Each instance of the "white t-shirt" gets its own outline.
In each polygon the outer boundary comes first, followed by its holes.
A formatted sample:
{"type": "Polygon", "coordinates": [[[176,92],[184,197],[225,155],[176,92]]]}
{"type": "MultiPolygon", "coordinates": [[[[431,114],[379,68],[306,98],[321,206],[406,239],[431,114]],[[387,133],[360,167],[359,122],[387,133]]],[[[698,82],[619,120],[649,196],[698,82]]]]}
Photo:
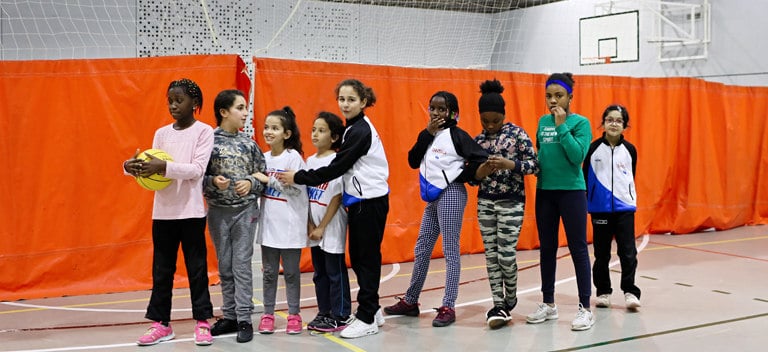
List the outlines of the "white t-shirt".
{"type": "Polygon", "coordinates": [[[273,156],[271,152],[265,152],[266,172],[270,179],[262,194],[261,201],[261,215],[259,219],[259,225],[256,235],[256,243],[270,247],[283,249],[294,248],[303,248],[308,246],[307,220],[308,216],[308,199],[306,185],[295,185],[287,186],[280,183],[275,177],[276,173],[287,170],[295,170],[306,169],[306,165],[298,151],[287,149],[277,156],[273,156]]]}
{"type": "MultiPolygon", "coordinates": [[[[312,222],[316,225],[320,224],[327,211],[327,207],[333,197],[342,193],[343,189],[343,185],[342,176],[331,181],[315,186],[307,186],[307,192],[309,197],[310,215],[312,222]]],[[[331,220],[327,225],[322,239],[317,244],[317,241],[311,241],[310,245],[318,244],[322,250],[328,253],[339,254],[345,253],[345,249],[347,228],[347,213],[345,207],[342,205],[331,220]]],[[[335,158],[336,152],[319,159],[316,154],[311,156],[307,159],[307,168],[311,169],[315,169],[329,165],[331,161],[335,158]]]]}

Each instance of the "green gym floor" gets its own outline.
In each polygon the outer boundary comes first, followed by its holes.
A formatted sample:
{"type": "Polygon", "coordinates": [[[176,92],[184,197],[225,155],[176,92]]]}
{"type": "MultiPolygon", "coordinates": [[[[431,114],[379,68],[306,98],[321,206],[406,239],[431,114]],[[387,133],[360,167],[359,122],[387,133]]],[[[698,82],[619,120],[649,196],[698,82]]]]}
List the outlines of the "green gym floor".
{"type": "MultiPolygon", "coordinates": [[[[538,255],[536,250],[518,252],[519,277],[518,302],[511,324],[499,330],[489,330],[485,324],[485,314],[491,305],[483,254],[463,255],[461,284],[456,308],[457,322],[449,327],[435,328],[430,325],[444,292],[444,259],[434,259],[420,300],[422,312],[418,318],[390,316],[377,335],[348,340],[340,338],[337,333],[313,336],[306,331],[299,335],[288,335],[284,333],[286,305],[282,285],[278,291],[278,316],[275,335],[256,335],[250,343],[237,343],[233,334],[217,337],[211,347],[194,346],[189,298],[187,289],[175,289],[172,325],[177,338],[151,347],[137,347],[135,341],[150,325],[143,317],[150,291],[42,299],[0,303],[0,351],[248,351],[575,351],[767,351],[768,345],[768,226],[749,226],[718,232],[705,232],[687,235],[648,235],[637,238],[639,265],[636,284],[642,289],[641,307],[636,313],[624,309],[623,295],[618,288],[619,266],[615,254],[611,265],[614,290],[611,308],[592,308],[596,318],[594,328],[576,333],[570,330],[570,323],[577,310],[577,292],[571,260],[565,247],[559,250],[556,295],[560,319],[534,325],[525,323],[525,315],[534,311],[540,301],[538,255]]],[[[412,263],[382,266],[381,305],[391,305],[408,287],[412,263]]],[[[302,275],[302,316],[306,324],[316,315],[316,306],[310,272],[302,275]]],[[[219,287],[214,285],[211,290],[214,306],[222,304],[219,287]]],[[[354,297],[357,291],[354,273],[350,273],[354,297]]],[[[254,314],[254,321],[258,322],[260,314],[254,314]]]]}

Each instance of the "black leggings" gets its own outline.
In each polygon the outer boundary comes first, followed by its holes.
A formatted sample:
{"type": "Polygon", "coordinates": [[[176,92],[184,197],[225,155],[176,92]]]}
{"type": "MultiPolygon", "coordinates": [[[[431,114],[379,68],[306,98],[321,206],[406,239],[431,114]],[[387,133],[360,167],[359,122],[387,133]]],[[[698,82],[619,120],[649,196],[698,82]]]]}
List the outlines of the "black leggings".
{"type": "Polygon", "coordinates": [[[194,320],[205,320],[213,317],[213,310],[208,287],[207,264],[207,251],[205,235],[206,218],[191,218],[189,219],[167,220],[153,220],[152,232],[153,242],[153,265],[152,270],[153,284],[150,300],[145,317],[150,320],[161,322],[169,322],[171,318],[172,294],[174,275],[176,271],[177,255],[180,244],[181,245],[189,281],[193,316],[194,320]]]}
{"type": "Polygon", "coordinates": [[[587,214],[586,192],[582,190],[543,190],[537,189],[535,206],[536,220],[540,245],[540,269],[542,285],[543,303],[554,303],[557,252],[559,245],[559,229],[560,219],[562,219],[570,252],[575,270],[580,302],[584,308],[590,308],[591,284],[591,278],[590,261],[586,236],[587,214]]]}

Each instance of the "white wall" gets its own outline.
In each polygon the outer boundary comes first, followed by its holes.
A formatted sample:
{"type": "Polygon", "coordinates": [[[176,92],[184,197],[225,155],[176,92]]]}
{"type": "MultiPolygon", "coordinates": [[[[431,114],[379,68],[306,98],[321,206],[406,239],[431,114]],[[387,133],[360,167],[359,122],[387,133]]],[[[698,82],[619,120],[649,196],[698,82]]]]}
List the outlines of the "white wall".
{"type": "Polygon", "coordinates": [[[595,4],[607,1],[583,0],[571,0],[520,10],[525,13],[521,17],[527,32],[524,42],[517,48],[503,47],[497,48],[493,56],[492,69],[542,73],[567,71],[577,74],[588,74],[645,77],[670,77],[674,76],[699,77],[712,81],[735,85],[768,86],[768,45],[763,35],[768,31],[768,22],[764,19],[768,11],[768,1],[740,0],[711,0],[711,42],[707,59],[676,62],[658,62],[658,45],[647,41],[652,35],[655,16],[638,2],[635,8],[640,10],[640,61],[636,62],[583,66],[579,66],[579,18],[595,16],[595,4]]]}
{"type": "Polygon", "coordinates": [[[0,60],[131,57],[209,53],[236,53],[247,57],[254,56],[420,67],[460,67],[540,73],[569,71],[573,73],[643,77],[699,77],[713,81],[737,85],[768,86],[768,46],[764,37],[768,30],[768,0],[711,0],[712,39],[707,60],[659,63],[657,45],[645,40],[651,36],[655,18],[639,1],[651,4],[650,0],[624,1],[640,11],[640,60],[636,62],[579,66],[579,18],[597,15],[595,5],[608,0],[570,0],[495,14],[483,14],[334,3],[306,0],[207,0],[209,18],[196,2],[159,0],[109,1],[81,0],[66,3],[52,0],[31,1],[0,0],[0,60]]]}

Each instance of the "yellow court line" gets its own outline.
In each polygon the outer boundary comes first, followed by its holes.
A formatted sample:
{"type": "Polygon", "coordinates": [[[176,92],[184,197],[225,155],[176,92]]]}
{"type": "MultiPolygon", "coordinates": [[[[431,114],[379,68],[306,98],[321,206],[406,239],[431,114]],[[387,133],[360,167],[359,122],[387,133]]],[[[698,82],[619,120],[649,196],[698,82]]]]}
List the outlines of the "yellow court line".
{"type": "MultiPolygon", "coordinates": [[[[321,336],[332,342],[333,342],[349,350],[357,352],[365,352],[365,350],[347,342],[331,333],[326,333],[315,336],[321,336]]],[[[273,315],[279,316],[287,320],[288,314],[282,311],[275,311],[273,315]]],[[[307,323],[303,323],[304,329],[307,330],[307,333],[311,333],[306,328],[307,323]]],[[[257,304],[261,303],[254,299],[254,302],[257,304]]]]}
{"type": "MultiPolygon", "coordinates": [[[[768,236],[758,236],[746,238],[692,243],[672,246],[670,245],[656,244],[659,246],[651,248],[646,247],[643,251],[648,251],[672,249],[683,247],[706,246],[719,244],[741,242],[768,239],[768,236]]],[[[143,299],[139,299],[99,302],[86,303],[60,306],[64,308],[73,308],[99,306],[117,304],[143,302],[148,301],[148,297],[143,299]]],[[[6,314],[30,312],[48,310],[48,308],[29,308],[27,309],[21,309],[5,311],[0,311],[0,315],[6,314]]],[[[473,266],[464,268],[462,270],[468,270],[485,269],[485,266],[473,266]]],[[[539,260],[528,260],[526,261],[518,261],[518,264],[536,263],[539,260]]],[[[172,299],[183,298],[187,298],[191,295],[186,294],[182,295],[174,295],[172,299]]],[[[412,273],[404,273],[393,276],[396,277],[410,277],[412,273]]],[[[435,270],[428,273],[434,273],[445,272],[445,270],[435,270]]],[[[306,287],[313,286],[313,284],[305,284],[301,287],[306,287]]],[[[220,292],[212,292],[211,295],[220,295],[220,292]]],[[[357,282],[351,278],[350,282],[357,282]]]]}
{"type": "Polygon", "coordinates": [[[768,236],[757,236],[759,237],[754,237],[737,239],[733,239],[716,241],[702,242],[686,244],[676,245],[666,245],[653,242],[660,247],[656,247],[650,248],[646,247],[645,251],[654,250],[668,249],[672,249],[682,247],[706,246],[711,245],[728,243],[732,243],[748,241],[768,239],[768,236]]]}
{"type": "Polygon", "coordinates": [[[328,340],[341,346],[351,351],[360,352],[365,352],[365,350],[348,342],[343,339],[338,337],[331,333],[325,333],[321,335],[315,335],[317,336],[321,336],[328,340]]]}

